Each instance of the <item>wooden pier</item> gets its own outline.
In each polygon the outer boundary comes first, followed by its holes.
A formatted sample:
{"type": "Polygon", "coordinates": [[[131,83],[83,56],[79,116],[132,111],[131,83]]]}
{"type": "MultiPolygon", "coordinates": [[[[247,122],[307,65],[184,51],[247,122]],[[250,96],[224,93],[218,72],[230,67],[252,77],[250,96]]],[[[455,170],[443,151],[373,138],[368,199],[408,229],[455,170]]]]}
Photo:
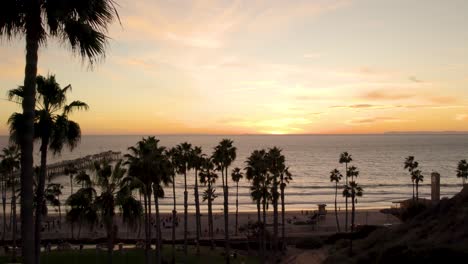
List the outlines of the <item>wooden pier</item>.
{"type": "MultiPolygon", "coordinates": [[[[122,158],[121,152],[108,151],[92,155],[89,155],[72,160],[66,160],[51,164],[47,166],[47,177],[51,178],[52,177],[60,175],[64,175],[67,169],[73,168],[77,170],[77,171],[84,170],[92,168],[93,164],[96,162],[106,161],[111,162],[119,160],[122,158]]],[[[20,172],[18,171],[15,176],[20,178],[20,172]]]]}
{"type": "Polygon", "coordinates": [[[100,162],[104,161],[111,162],[116,161],[121,159],[121,152],[108,151],[92,155],[87,155],[87,156],[72,160],[67,160],[52,164],[47,166],[47,173],[48,177],[51,177],[59,175],[64,175],[67,169],[73,168],[77,170],[85,170],[91,168],[95,162],[100,162]]]}

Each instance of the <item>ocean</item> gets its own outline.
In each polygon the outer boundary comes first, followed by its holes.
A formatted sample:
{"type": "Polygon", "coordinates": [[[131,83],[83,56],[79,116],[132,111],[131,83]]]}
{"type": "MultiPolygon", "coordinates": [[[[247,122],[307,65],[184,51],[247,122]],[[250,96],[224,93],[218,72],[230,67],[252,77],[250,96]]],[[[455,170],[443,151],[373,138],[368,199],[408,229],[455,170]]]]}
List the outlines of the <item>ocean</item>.
{"type": "MultiPolygon", "coordinates": [[[[246,159],[253,150],[277,146],[282,149],[294,180],[286,187],[286,210],[317,210],[317,204],[327,204],[329,210],[334,209],[334,184],[329,181],[330,170],[337,168],[344,174],[344,165],[338,162],[340,153],[347,151],[352,155],[353,161],[351,165],[358,167],[360,174],[357,180],[364,188],[364,197],[358,198],[357,209],[365,209],[391,207],[391,203],[412,197],[412,186],[409,174],[403,167],[405,157],[413,155],[418,162],[425,178],[419,187],[420,197],[430,198],[430,174],[435,171],[441,174],[441,197],[451,197],[461,190],[461,179],[456,177],[456,167],[459,160],[468,158],[468,135],[462,134],[447,135],[443,134],[380,134],[376,135],[231,135],[227,136],[217,135],[163,135],[157,136],[162,146],[171,147],[183,142],[188,142],[195,146],[201,146],[204,153],[209,155],[220,140],[224,138],[231,138],[237,148],[237,157],[230,169],[237,167],[244,168],[246,159]]],[[[109,150],[126,152],[127,148],[135,144],[143,136],[122,136],[83,136],[80,144],[72,153],[66,149],[57,157],[50,153],[48,163],[72,159],[109,150]]],[[[239,211],[253,211],[257,209],[249,196],[248,189],[249,183],[245,179],[240,181],[239,194],[239,211]]],[[[176,178],[176,194],[178,211],[183,211],[183,176],[179,174],[176,178]]],[[[161,211],[172,211],[172,187],[167,187],[166,198],[161,201],[161,211]]],[[[70,193],[69,178],[65,176],[59,176],[52,181],[64,185],[62,200],[63,202],[70,193]]],[[[189,193],[189,203],[193,205],[193,171],[188,173],[189,193]]],[[[217,192],[220,196],[214,202],[215,211],[222,211],[222,189],[217,187],[217,192]]],[[[235,188],[231,180],[230,185],[230,211],[234,211],[235,197],[235,188]]],[[[0,139],[0,148],[6,147],[9,139],[3,135],[0,139]]],[[[39,149],[38,144],[35,149],[35,163],[39,164],[39,149]]],[[[339,207],[344,210],[344,198],[339,195],[339,207]]],[[[202,210],[206,211],[206,204],[202,203],[202,210]]],[[[194,206],[188,207],[193,212],[194,206]]]]}

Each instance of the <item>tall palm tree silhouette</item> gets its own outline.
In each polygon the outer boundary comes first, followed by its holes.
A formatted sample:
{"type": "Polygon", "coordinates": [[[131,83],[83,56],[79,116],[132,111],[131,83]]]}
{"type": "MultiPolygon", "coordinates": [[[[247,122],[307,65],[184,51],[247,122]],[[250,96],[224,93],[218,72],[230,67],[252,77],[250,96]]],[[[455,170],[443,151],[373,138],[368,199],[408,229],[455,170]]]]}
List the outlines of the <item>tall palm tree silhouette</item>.
{"type": "Polygon", "coordinates": [[[24,84],[24,99],[22,103],[23,113],[21,143],[21,216],[22,250],[23,262],[27,264],[40,263],[39,255],[34,253],[33,196],[33,148],[36,82],[38,59],[38,53],[40,44],[46,45],[48,39],[52,37],[59,39],[70,46],[73,52],[90,61],[91,65],[104,55],[108,37],[106,35],[108,25],[118,16],[113,0],[77,1],[6,0],[0,10],[0,36],[10,39],[17,36],[26,38],[26,60],[24,84]]]}
{"type": "Polygon", "coordinates": [[[215,172],[215,166],[211,157],[203,157],[201,163],[201,170],[199,175],[200,177],[200,183],[207,187],[203,193],[203,201],[208,201],[208,233],[209,233],[211,249],[214,249],[214,240],[213,223],[212,202],[217,198],[216,191],[214,185],[219,176],[215,172]]]}
{"type": "Polygon", "coordinates": [[[201,147],[194,147],[192,150],[190,160],[190,166],[194,171],[194,193],[195,203],[196,215],[195,213],[196,219],[196,252],[198,256],[200,253],[200,248],[199,243],[201,235],[201,217],[200,210],[199,193],[199,189],[198,185],[199,179],[198,174],[201,169],[203,156],[201,147]]]}
{"type": "MultiPolygon", "coordinates": [[[[344,152],[340,154],[339,163],[342,164],[344,163],[345,165],[345,173],[346,171],[345,180],[345,186],[348,185],[348,179],[350,175],[348,175],[348,165],[351,161],[352,163],[352,157],[348,152],[344,152]]],[[[348,196],[346,196],[345,199],[345,230],[347,233],[348,227],[348,196]]]]}
{"type": "Polygon", "coordinates": [[[458,178],[462,178],[462,183],[464,187],[465,184],[467,178],[468,180],[468,164],[466,160],[460,160],[457,166],[457,174],[456,174],[458,178]]]}
{"type": "Polygon", "coordinates": [[[238,198],[239,182],[243,177],[243,173],[242,173],[240,168],[236,167],[232,172],[231,177],[234,183],[235,181],[236,185],[236,211],[235,230],[235,234],[237,237],[238,231],[238,198]]]}
{"type": "Polygon", "coordinates": [[[410,173],[411,178],[412,182],[413,191],[412,195],[412,199],[415,200],[415,183],[414,178],[413,171],[417,169],[419,165],[420,164],[416,161],[415,160],[414,156],[409,156],[405,159],[404,164],[404,168],[408,170],[410,173]]]}
{"type": "MultiPolygon", "coordinates": [[[[69,114],[77,110],[86,110],[90,107],[85,103],[80,101],[73,101],[67,105],[67,94],[72,88],[70,84],[62,89],[57,82],[54,75],[46,77],[39,75],[36,79],[37,86],[35,118],[34,129],[34,138],[41,141],[40,151],[41,155],[39,176],[35,196],[37,200],[36,206],[35,223],[35,233],[34,237],[35,243],[35,255],[40,256],[41,224],[44,201],[44,197],[45,183],[47,171],[47,158],[48,150],[50,150],[55,154],[60,154],[65,144],[72,150],[76,147],[81,138],[81,130],[79,124],[69,119],[69,114]]],[[[21,123],[24,118],[21,113],[14,113],[8,121],[10,126],[10,136],[15,142],[19,143],[20,139],[19,135],[21,123]]],[[[21,103],[24,99],[25,92],[24,87],[21,86],[8,92],[8,98],[21,103]]]]}
{"type": "Polygon", "coordinates": [[[177,150],[176,158],[178,159],[177,163],[178,167],[177,168],[179,173],[184,175],[184,253],[186,257],[188,252],[187,247],[188,239],[187,241],[188,217],[188,202],[187,179],[187,173],[190,168],[191,161],[192,145],[186,142],[176,145],[176,152],[177,150]]]}
{"type": "Polygon", "coordinates": [[[213,155],[214,161],[218,167],[221,172],[223,189],[224,203],[225,241],[225,253],[226,263],[230,263],[230,252],[229,229],[229,211],[228,207],[229,199],[228,174],[228,168],[236,158],[236,147],[233,146],[233,141],[229,139],[223,139],[215,148],[213,155]]]}
{"type": "Polygon", "coordinates": [[[330,172],[330,180],[331,182],[335,182],[335,211],[336,223],[338,232],[340,232],[340,226],[338,216],[337,200],[338,188],[338,184],[341,180],[342,179],[342,175],[339,171],[339,170],[335,168],[335,169],[330,172]]]}

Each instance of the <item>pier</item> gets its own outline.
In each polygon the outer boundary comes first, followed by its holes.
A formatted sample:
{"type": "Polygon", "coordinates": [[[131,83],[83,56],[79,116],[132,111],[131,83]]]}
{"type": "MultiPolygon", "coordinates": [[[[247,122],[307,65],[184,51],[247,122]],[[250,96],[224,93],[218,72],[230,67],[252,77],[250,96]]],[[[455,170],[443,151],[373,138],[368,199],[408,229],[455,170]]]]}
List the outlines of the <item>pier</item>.
{"type": "MultiPolygon", "coordinates": [[[[47,166],[47,177],[52,177],[60,175],[64,175],[68,169],[73,168],[78,171],[83,170],[90,169],[95,162],[100,162],[104,161],[111,162],[119,160],[122,158],[121,152],[107,151],[100,153],[86,156],[71,160],[66,160],[51,164],[47,166]]],[[[20,178],[20,172],[18,171],[15,176],[20,178]]]]}

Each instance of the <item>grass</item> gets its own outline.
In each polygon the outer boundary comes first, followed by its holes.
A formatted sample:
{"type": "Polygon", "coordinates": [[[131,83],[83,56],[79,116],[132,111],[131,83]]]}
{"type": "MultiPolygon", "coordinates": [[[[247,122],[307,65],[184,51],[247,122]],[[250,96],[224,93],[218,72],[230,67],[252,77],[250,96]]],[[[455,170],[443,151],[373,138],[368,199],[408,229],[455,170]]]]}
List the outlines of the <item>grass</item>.
{"type": "MultiPolygon", "coordinates": [[[[77,264],[81,263],[90,264],[107,263],[107,252],[103,251],[97,251],[94,249],[85,249],[82,251],[75,250],[67,251],[53,251],[49,253],[42,253],[41,259],[41,263],[48,264],[61,264],[65,263],[70,264],[77,264]]],[[[207,247],[201,247],[201,252],[200,256],[196,256],[195,247],[189,247],[187,260],[185,260],[184,255],[182,251],[176,251],[176,263],[224,263],[224,258],[222,254],[223,249],[219,248],[212,251],[207,247]]],[[[144,263],[144,250],[140,249],[125,249],[123,252],[115,251],[113,255],[113,264],[131,264],[144,263]]],[[[256,257],[248,256],[238,256],[237,258],[232,260],[231,263],[242,263],[249,264],[260,263],[256,257]]],[[[169,245],[165,245],[163,249],[163,260],[170,263],[172,252],[172,247],[169,245]]],[[[10,263],[10,256],[0,256],[0,263],[10,263]]],[[[152,254],[152,263],[155,263],[155,252],[153,249],[152,254]]]]}

